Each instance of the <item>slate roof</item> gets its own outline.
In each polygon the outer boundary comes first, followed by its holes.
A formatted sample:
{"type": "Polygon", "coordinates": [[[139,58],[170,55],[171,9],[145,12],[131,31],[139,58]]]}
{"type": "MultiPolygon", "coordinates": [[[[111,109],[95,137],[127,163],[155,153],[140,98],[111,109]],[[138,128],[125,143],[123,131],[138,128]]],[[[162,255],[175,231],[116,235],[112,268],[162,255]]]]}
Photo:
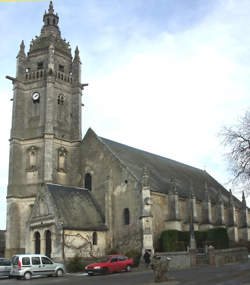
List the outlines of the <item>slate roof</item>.
{"type": "Polygon", "coordinates": [[[54,184],[47,184],[47,188],[49,193],[50,193],[57,210],[59,217],[62,221],[65,229],[84,230],[107,230],[105,223],[104,218],[96,202],[89,191],[86,189],[66,186],[54,184]]]}
{"type": "MultiPolygon", "coordinates": [[[[221,191],[223,200],[226,206],[229,202],[230,193],[220,184],[205,171],[179,162],[144,151],[119,143],[100,137],[99,138],[122,163],[136,176],[138,180],[141,180],[143,172],[143,168],[146,166],[148,168],[150,177],[149,181],[152,191],[163,193],[168,193],[172,186],[171,181],[174,178],[179,196],[185,198],[190,196],[190,189],[192,188],[197,200],[204,200],[205,182],[207,183],[209,196],[212,202],[216,202],[218,198],[218,192],[221,191]]],[[[241,203],[238,199],[234,197],[235,206],[241,207],[241,203]]]]}

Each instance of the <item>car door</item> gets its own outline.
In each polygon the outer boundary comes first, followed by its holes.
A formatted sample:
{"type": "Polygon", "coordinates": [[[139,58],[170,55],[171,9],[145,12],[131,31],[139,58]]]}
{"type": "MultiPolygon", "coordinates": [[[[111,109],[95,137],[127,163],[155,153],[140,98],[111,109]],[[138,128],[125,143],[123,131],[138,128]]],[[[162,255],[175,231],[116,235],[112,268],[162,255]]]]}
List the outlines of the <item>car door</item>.
{"type": "Polygon", "coordinates": [[[123,256],[119,256],[118,259],[118,263],[117,267],[118,265],[118,270],[121,271],[126,269],[126,258],[123,256]]]}
{"type": "Polygon", "coordinates": [[[41,261],[39,256],[31,256],[31,260],[32,266],[31,265],[32,275],[41,275],[42,273],[42,268],[41,261]]]}
{"type": "Polygon", "coordinates": [[[112,257],[110,261],[109,267],[109,271],[112,272],[118,271],[118,258],[116,257],[112,257]]]}
{"type": "Polygon", "coordinates": [[[53,262],[53,261],[48,258],[49,257],[43,256],[41,257],[42,263],[42,270],[44,275],[50,275],[55,273],[56,266],[53,262]]]}

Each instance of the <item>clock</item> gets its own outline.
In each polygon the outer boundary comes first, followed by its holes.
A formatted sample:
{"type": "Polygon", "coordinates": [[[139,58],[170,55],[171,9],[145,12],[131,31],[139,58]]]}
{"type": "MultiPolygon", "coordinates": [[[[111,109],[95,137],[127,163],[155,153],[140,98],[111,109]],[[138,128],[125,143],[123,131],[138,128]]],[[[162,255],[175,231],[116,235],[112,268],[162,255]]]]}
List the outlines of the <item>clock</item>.
{"type": "Polygon", "coordinates": [[[34,101],[38,101],[40,97],[40,94],[38,92],[34,92],[32,95],[32,100],[34,101]]]}

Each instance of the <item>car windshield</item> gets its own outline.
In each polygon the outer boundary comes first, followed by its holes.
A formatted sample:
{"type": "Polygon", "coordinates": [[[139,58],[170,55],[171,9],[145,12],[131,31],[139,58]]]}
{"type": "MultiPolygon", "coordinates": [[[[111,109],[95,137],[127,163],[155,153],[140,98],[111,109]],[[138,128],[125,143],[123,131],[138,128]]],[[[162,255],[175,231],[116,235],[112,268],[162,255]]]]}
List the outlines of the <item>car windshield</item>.
{"type": "Polygon", "coordinates": [[[0,259],[0,266],[10,266],[11,265],[11,261],[8,259],[0,259]]]}
{"type": "Polygon", "coordinates": [[[100,263],[107,262],[110,260],[110,256],[106,256],[104,257],[98,258],[96,262],[96,263],[100,263]]]}

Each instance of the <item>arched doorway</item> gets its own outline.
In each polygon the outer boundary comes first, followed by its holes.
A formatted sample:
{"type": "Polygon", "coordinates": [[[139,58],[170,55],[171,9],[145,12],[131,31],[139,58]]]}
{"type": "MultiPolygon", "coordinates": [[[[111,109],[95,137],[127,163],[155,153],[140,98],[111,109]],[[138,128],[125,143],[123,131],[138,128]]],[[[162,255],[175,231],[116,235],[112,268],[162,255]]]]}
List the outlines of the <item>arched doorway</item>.
{"type": "Polygon", "coordinates": [[[93,231],[92,240],[93,245],[97,245],[97,234],[98,233],[94,232],[93,231]]]}
{"type": "Polygon", "coordinates": [[[35,232],[34,236],[35,240],[35,254],[40,254],[40,248],[41,250],[40,241],[40,233],[39,232],[35,232]]]}
{"type": "Polygon", "coordinates": [[[45,253],[46,256],[51,257],[51,233],[48,229],[45,233],[45,238],[46,242],[45,253]]]}
{"type": "Polygon", "coordinates": [[[90,192],[92,189],[92,177],[90,173],[87,173],[85,176],[85,188],[89,190],[90,192]]]}

